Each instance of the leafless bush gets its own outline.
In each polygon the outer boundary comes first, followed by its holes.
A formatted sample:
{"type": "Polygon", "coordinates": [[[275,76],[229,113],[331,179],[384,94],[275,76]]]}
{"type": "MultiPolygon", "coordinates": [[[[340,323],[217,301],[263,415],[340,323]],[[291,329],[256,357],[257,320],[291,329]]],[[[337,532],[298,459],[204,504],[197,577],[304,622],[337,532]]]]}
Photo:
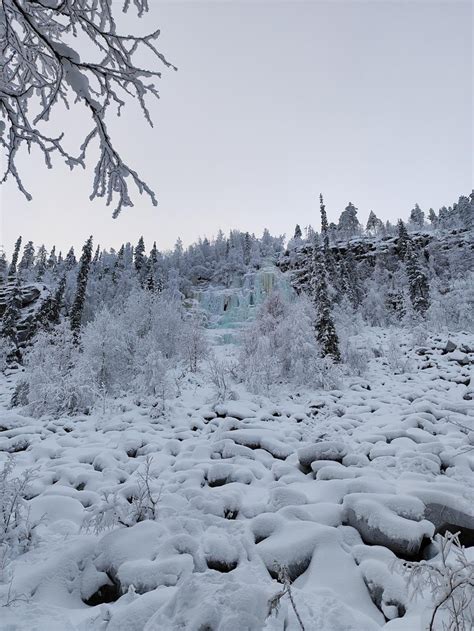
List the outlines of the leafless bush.
{"type": "Polygon", "coordinates": [[[313,382],[313,385],[324,390],[329,390],[339,388],[341,384],[342,375],[341,370],[337,364],[328,356],[315,360],[310,368],[313,382]]]}
{"type": "Polygon", "coordinates": [[[357,376],[364,376],[367,372],[369,363],[371,356],[368,350],[358,347],[349,340],[345,340],[341,345],[341,349],[342,359],[344,363],[348,368],[351,373],[357,376]]]}
{"type": "Polygon", "coordinates": [[[145,460],[145,466],[143,471],[138,474],[139,482],[138,480],[137,491],[132,498],[132,507],[131,518],[135,524],[148,519],[155,520],[158,515],[157,509],[161,496],[162,488],[155,494],[151,487],[153,476],[151,470],[152,460],[151,456],[147,456],[145,460]]]}
{"type": "Polygon", "coordinates": [[[229,367],[226,362],[218,359],[215,354],[210,354],[208,361],[208,375],[211,382],[215,389],[218,401],[224,401],[228,396],[230,388],[230,372],[229,367]]]}
{"type": "Polygon", "coordinates": [[[301,630],[301,631],[305,631],[305,627],[296,605],[292,591],[291,584],[287,567],[281,566],[278,572],[278,581],[283,584],[283,589],[273,596],[269,603],[269,614],[278,613],[281,601],[287,595],[290,602],[301,630]]]}
{"type": "Polygon", "coordinates": [[[409,372],[411,365],[410,359],[403,354],[401,347],[394,335],[391,335],[388,340],[387,346],[384,350],[384,355],[392,372],[399,374],[409,372]]]}
{"type": "Polygon", "coordinates": [[[435,603],[433,609],[428,628],[429,631],[471,631],[474,627],[474,562],[467,560],[464,548],[460,544],[459,537],[448,532],[445,536],[437,535],[437,541],[441,549],[438,556],[435,560],[409,563],[403,563],[403,569],[408,575],[408,582],[414,596],[427,589],[432,596],[435,603]],[[441,626],[435,626],[439,621],[441,626]]]}
{"type": "Polygon", "coordinates": [[[29,486],[34,477],[34,472],[30,470],[25,471],[19,476],[13,476],[14,462],[14,457],[10,456],[0,471],[0,575],[4,571],[10,560],[15,554],[27,551],[34,539],[34,532],[37,524],[33,524],[30,520],[27,498],[29,493],[29,486]]]}
{"type": "Polygon", "coordinates": [[[137,485],[133,494],[126,498],[116,493],[108,493],[104,494],[102,502],[93,508],[83,524],[83,530],[90,532],[99,533],[119,525],[129,527],[146,520],[155,520],[158,516],[158,506],[161,496],[162,488],[156,493],[152,487],[154,477],[151,471],[152,459],[149,455],[145,460],[145,465],[143,471],[139,472],[137,485]]]}

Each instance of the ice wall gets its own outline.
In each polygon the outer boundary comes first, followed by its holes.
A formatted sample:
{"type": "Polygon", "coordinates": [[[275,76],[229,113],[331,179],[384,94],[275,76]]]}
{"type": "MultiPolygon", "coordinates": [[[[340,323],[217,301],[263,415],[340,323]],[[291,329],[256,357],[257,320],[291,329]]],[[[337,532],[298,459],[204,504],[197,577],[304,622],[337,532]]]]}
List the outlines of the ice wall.
{"type": "Polygon", "coordinates": [[[294,293],[287,275],[281,272],[277,267],[269,264],[257,270],[248,271],[245,275],[236,277],[231,287],[210,286],[194,290],[193,297],[201,309],[207,313],[211,327],[221,327],[230,328],[237,327],[242,323],[252,318],[256,309],[272,291],[277,291],[291,299],[294,293]]]}

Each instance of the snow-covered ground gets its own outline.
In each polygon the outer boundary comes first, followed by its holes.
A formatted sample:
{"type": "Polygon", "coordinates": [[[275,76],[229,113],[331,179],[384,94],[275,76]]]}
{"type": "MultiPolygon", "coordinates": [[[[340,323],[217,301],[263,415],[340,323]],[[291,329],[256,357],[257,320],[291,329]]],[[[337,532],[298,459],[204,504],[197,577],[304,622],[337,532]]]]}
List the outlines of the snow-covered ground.
{"type": "MultiPolygon", "coordinates": [[[[327,391],[276,387],[270,396],[248,394],[240,383],[231,384],[231,399],[219,404],[204,372],[188,375],[179,383],[180,395],[169,403],[165,416],[156,418],[129,399],[119,400],[103,415],[37,420],[7,408],[13,385],[4,379],[0,405],[0,464],[13,454],[15,477],[27,469],[35,471],[28,490],[29,523],[38,522],[31,547],[0,570],[0,630],[5,631],[300,631],[302,623],[306,631],[420,631],[427,628],[433,604],[427,591],[412,599],[399,559],[431,558],[436,551],[428,540],[445,522],[461,528],[469,559],[474,556],[474,466],[474,388],[472,382],[474,335],[456,334],[449,338],[457,347],[446,353],[447,335],[430,336],[423,347],[406,344],[394,367],[383,354],[372,358],[364,378],[345,377],[339,390],[327,391]],[[291,582],[291,595],[302,622],[296,618],[288,593],[280,598],[283,584],[277,581],[283,567],[291,582]]],[[[368,339],[375,350],[388,342],[384,331],[372,331],[368,339]]],[[[232,345],[217,348],[220,355],[233,354],[232,345]]]]}

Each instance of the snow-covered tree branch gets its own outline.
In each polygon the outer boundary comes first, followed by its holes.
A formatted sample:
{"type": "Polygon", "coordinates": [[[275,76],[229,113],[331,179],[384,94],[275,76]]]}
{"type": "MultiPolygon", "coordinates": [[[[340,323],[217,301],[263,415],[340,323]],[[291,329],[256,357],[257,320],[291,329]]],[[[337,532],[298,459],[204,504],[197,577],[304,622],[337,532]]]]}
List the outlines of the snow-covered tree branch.
{"type": "MultiPolygon", "coordinates": [[[[144,36],[119,34],[113,12],[112,0],[2,0],[0,7],[0,43],[3,57],[0,66],[0,140],[6,164],[1,183],[12,177],[26,198],[30,200],[31,195],[23,181],[17,159],[20,148],[24,145],[30,153],[33,147],[40,150],[48,168],[52,168],[52,158],[56,154],[72,169],[78,166],[85,168],[88,151],[94,140],[99,142],[99,156],[95,169],[90,198],[103,197],[108,205],[114,203],[114,218],[126,207],[134,205],[130,196],[129,181],[133,182],[140,194],[145,193],[157,204],[155,193],[133,168],[123,160],[110,135],[106,121],[108,111],[114,111],[119,117],[128,97],[137,100],[146,120],[152,125],[146,97],[159,97],[155,82],[162,75],[157,69],[151,70],[138,64],[137,55],[149,54],[166,67],[174,68],[155,46],[160,33],[158,29],[144,36]],[[55,121],[62,105],[73,116],[70,107],[78,103],[90,117],[91,123],[76,154],[68,150],[64,132],[52,132],[48,123],[55,121]]],[[[147,0],[133,0],[139,18],[148,10],[147,0]]],[[[127,12],[131,1],[125,0],[122,11],[127,12]]]]}

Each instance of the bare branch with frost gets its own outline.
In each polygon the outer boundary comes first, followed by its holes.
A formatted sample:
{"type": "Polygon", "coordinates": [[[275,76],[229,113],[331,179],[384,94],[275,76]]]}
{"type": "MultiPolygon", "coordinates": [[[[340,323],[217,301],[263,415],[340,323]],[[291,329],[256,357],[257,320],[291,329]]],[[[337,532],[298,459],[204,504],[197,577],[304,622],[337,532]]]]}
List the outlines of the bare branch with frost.
{"type": "MultiPolygon", "coordinates": [[[[18,150],[25,145],[29,153],[34,146],[41,151],[47,167],[52,169],[52,155],[59,155],[71,169],[78,166],[85,168],[87,151],[93,141],[98,141],[100,153],[95,170],[90,198],[103,197],[108,205],[115,201],[114,218],[126,207],[133,206],[129,191],[130,179],[141,194],[146,192],[153,204],[157,204],[155,193],[121,157],[109,135],[105,117],[112,108],[119,117],[128,97],[137,100],[145,118],[152,127],[152,122],[146,101],[148,96],[160,98],[154,82],[162,75],[159,71],[146,69],[136,64],[136,57],[145,51],[167,67],[176,69],[156,48],[159,30],[143,36],[118,34],[112,11],[112,0],[0,0],[0,142],[5,158],[5,168],[0,184],[12,177],[27,199],[31,201],[31,195],[23,183],[17,164],[18,150]],[[45,128],[60,104],[70,110],[72,104],[80,104],[90,116],[92,125],[75,156],[65,146],[64,132],[54,136],[45,128]]],[[[132,0],[139,18],[148,10],[147,0],[132,0]]],[[[130,0],[125,0],[123,11],[130,9],[130,0]]]]}

